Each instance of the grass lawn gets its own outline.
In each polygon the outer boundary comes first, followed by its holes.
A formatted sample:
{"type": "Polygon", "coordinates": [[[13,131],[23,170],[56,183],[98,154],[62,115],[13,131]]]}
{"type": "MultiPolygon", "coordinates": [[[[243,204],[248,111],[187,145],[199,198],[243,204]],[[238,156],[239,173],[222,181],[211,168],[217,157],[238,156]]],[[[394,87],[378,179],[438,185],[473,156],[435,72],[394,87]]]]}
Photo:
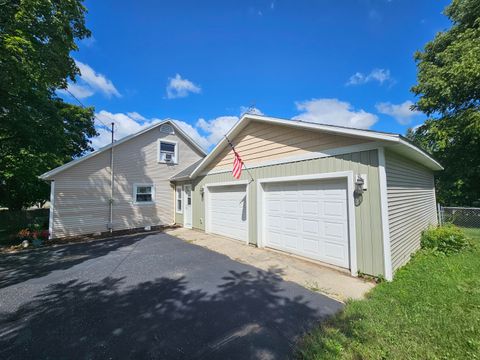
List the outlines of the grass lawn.
{"type": "Polygon", "coordinates": [[[304,338],[299,348],[299,357],[307,359],[480,359],[480,229],[466,229],[465,233],[474,240],[473,248],[454,255],[446,256],[421,250],[408,265],[398,271],[393,282],[380,284],[370,292],[366,300],[349,302],[342,312],[304,338]]]}

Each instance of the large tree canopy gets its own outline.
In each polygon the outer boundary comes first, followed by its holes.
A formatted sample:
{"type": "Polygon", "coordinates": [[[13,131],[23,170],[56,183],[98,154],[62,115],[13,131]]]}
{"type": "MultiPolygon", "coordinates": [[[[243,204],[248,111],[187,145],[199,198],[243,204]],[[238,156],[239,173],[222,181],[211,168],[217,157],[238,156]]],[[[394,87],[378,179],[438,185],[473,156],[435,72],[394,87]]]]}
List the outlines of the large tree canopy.
{"type": "Polygon", "coordinates": [[[56,89],[66,89],[68,79],[73,81],[79,72],[70,53],[78,49],[75,40],[91,36],[85,25],[85,8],[80,0],[10,0],[2,3],[0,14],[0,206],[6,206],[13,210],[24,207],[48,198],[48,185],[37,178],[41,173],[83,154],[91,149],[88,138],[96,135],[93,109],[80,107],[63,102],[56,94],[56,89]]]}
{"type": "Polygon", "coordinates": [[[414,131],[410,130],[407,135],[416,143],[430,152],[441,162],[446,169],[437,176],[438,200],[447,205],[476,205],[480,198],[480,25],[480,0],[454,0],[445,10],[445,14],[452,20],[452,27],[447,31],[438,33],[432,41],[427,43],[423,51],[415,54],[418,72],[417,78],[418,84],[411,89],[419,98],[415,108],[424,112],[430,117],[425,123],[414,131]]]}

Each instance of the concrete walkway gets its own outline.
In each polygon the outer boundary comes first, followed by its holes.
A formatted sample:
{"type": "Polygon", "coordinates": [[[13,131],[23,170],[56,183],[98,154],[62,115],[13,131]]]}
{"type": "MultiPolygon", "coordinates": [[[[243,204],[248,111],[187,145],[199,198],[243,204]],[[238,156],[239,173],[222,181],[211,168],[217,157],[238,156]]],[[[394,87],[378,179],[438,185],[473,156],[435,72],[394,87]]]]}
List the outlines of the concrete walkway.
{"type": "Polygon", "coordinates": [[[315,291],[344,302],[348,299],[362,299],[368,291],[375,286],[372,282],[353,277],[349,273],[290,255],[272,250],[262,249],[247,245],[239,241],[213,234],[207,234],[201,231],[179,228],[166,230],[167,233],[191,243],[201,246],[225,255],[234,260],[268,271],[272,269],[277,269],[281,271],[283,280],[294,282],[310,290],[315,291]]]}

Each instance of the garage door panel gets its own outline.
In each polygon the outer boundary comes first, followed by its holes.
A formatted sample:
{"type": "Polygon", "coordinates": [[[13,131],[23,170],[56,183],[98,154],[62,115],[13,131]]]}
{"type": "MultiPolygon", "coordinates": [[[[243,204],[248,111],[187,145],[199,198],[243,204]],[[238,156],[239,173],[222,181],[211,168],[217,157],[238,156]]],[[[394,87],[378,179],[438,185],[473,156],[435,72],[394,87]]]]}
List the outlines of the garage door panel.
{"type": "Polygon", "coordinates": [[[325,255],[329,258],[337,260],[337,261],[341,261],[345,256],[345,251],[344,247],[338,244],[334,243],[326,242],[325,245],[325,255]]]}
{"type": "Polygon", "coordinates": [[[341,223],[325,222],[325,227],[324,225],[325,233],[325,237],[335,238],[339,239],[343,241],[345,237],[345,227],[343,222],[341,223]]]}
{"type": "Polygon", "coordinates": [[[298,227],[298,219],[296,218],[284,217],[283,220],[283,227],[282,225],[283,230],[292,232],[296,232],[299,230],[298,227]]]}
{"type": "Polygon", "coordinates": [[[347,199],[346,181],[336,179],[331,180],[266,184],[265,189],[265,221],[264,228],[265,244],[270,247],[344,267],[349,267],[347,199]]]}
{"type": "Polygon", "coordinates": [[[267,215],[268,219],[268,228],[271,229],[281,229],[282,225],[282,219],[280,215],[274,216],[276,215],[267,215]]]}
{"type": "Polygon", "coordinates": [[[300,205],[302,210],[302,215],[311,215],[315,216],[320,214],[320,202],[315,200],[311,200],[305,199],[307,200],[302,201],[300,205]]]}
{"type": "Polygon", "coordinates": [[[302,249],[305,253],[316,252],[320,251],[319,250],[319,242],[318,238],[311,238],[305,237],[303,242],[302,243],[303,246],[302,249]]]}
{"type": "Polygon", "coordinates": [[[285,242],[285,247],[288,249],[297,249],[298,247],[298,236],[297,236],[294,234],[292,234],[284,233],[283,238],[285,242]]]}
{"type": "Polygon", "coordinates": [[[283,201],[283,211],[286,213],[293,214],[297,214],[298,212],[298,203],[296,199],[290,200],[292,199],[287,199],[283,201]]]}
{"type": "Polygon", "coordinates": [[[268,203],[266,207],[267,214],[268,213],[277,212],[281,212],[282,208],[282,203],[280,199],[278,199],[272,198],[268,203]]]}
{"type": "Polygon", "coordinates": [[[207,208],[210,227],[209,230],[210,232],[240,240],[246,240],[248,235],[247,222],[247,212],[246,189],[246,185],[235,185],[233,186],[225,186],[209,188],[209,208],[207,208]]]}
{"type": "Polygon", "coordinates": [[[344,216],[346,212],[346,207],[344,202],[342,201],[337,201],[325,200],[323,204],[324,204],[323,208],[324,210],[323,212],[325,216],[340,217],[344,216]]]}
{"type": "Polygon", "coordinates": [[[282,234],[282,233],[273,229],[270,232],[270,243],[273,245],[282,246],[283,244],[281,240],[282,234]]]}
{"type": "Polygon", "coordinates": [[[307,219],[303,219],[302,224],[302,229],[304,233],[318,236],[319,235],[320,227],[319,221],[317,220],[312,219],[312,220],[307,219]]]}

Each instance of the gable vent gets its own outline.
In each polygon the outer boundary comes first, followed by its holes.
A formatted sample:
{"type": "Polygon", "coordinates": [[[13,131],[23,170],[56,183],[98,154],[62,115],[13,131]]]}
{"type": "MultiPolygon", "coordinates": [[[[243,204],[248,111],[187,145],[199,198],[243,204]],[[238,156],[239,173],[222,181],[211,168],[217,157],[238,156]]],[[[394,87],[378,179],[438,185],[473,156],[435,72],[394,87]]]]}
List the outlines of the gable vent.
{"type": "Polygon", "coordinates": [[[165,124],[160,127],[160,132],[168,134],[174,134],[174,129],[172,125],[168,124],[165,124]]]}

